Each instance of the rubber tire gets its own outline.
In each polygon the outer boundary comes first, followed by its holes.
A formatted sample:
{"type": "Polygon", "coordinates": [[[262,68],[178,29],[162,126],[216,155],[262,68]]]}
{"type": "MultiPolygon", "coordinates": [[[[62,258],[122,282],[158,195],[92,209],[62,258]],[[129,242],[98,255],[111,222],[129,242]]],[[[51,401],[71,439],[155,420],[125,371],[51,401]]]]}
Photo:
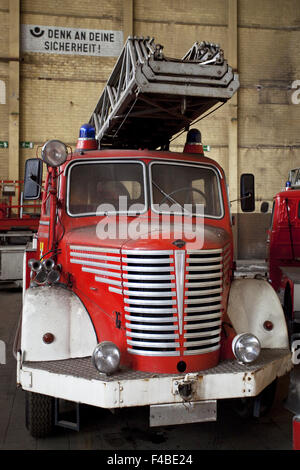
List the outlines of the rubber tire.
{"type": "Polygon", "coordinates": [[[33,437],[40,438],[44,438],[52,434],[54,429],[54,398],[49,396],[44,395],[26,391],[25,400],[25,419],[26,427],[29,432],[33,437]]]}

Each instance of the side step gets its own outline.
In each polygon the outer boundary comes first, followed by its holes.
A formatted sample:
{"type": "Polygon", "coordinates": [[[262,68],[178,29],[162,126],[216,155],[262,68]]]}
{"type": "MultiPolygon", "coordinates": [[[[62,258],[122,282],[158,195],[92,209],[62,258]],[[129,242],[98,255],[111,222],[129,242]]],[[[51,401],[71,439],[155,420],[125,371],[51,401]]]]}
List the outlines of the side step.
{"type": "Polygon", "coordinates": [[[60,398],[55,398],[55,423],[54,421],[55,426],[63,427],[64,428],[73,430],[79,432],[80,428],[80,404],[67,401],[59,399],[60,398]],[[75,410],[75,420],[71,421],[67,419],[63,419],[66,415],[73,414],[75,410]],[[63,406],[64,405],[65,410],[62,410],[63,406]]]}

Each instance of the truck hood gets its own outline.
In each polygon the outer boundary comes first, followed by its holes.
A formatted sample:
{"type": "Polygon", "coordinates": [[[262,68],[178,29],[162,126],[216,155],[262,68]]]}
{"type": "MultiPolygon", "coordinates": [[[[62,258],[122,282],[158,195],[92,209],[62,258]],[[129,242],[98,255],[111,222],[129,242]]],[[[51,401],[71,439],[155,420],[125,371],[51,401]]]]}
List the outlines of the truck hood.
{"type": "Polygon", "coordinates": [[[161,222],[155,227],[150,227],[145,220],[141,220],[133,219],[134,224],[128,230],[128,224],[121,222],[117,225],[119,233],[111,232],[109,237],[105,230],[109,226],[105,225],[105,217],[99,227],[99,223],[71,229],[65,238],[67,244],[99,247],[131,249],[174,249],[174,245],[188,249],[217,249],[227,245],[231,238],[230,234],[225,229],[206,224],[202,227],[194,225],[183,229],[180,224],[173,223],[167,228],[163,226],[161,222]]]}

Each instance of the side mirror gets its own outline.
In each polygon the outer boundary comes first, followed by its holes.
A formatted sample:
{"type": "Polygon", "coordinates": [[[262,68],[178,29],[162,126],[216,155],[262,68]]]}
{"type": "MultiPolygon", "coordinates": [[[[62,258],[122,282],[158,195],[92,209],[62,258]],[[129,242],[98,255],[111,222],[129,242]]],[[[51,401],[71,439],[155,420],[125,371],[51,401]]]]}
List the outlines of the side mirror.
{"type": "Polygon", "coordinates": [[[25,163],[24,189],[23,194],[23,200],[29,200],[37,199],[41,196],[42,174],[42,160],[35,158],[27,159],[25,163]]]}
{"type": "Polygon", "coordinates": [[[240,180],[240,193],[241,207],[243,212],[253,212],[255,209],[255,200],[254,179],[254,175],[252,174],[242,174],[240,180]]]}
{"type": "Polygon", "coordinates": [[[267,213],[269,209],[269,203],[267,202],[262,202],[260,210],[261,213],[267,213]]]}

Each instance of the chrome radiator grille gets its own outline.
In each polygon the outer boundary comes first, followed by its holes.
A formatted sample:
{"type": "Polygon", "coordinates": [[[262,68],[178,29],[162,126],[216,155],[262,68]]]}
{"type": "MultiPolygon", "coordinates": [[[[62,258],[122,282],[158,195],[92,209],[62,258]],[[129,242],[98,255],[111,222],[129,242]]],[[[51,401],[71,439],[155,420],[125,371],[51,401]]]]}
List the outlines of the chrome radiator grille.
{"type": "Polygon", "coordinates": [[[231,256],[230,243],[224,249],[210,250],[124,250],[86,246],[70,245],[70,263],[80,266],[82,274],[93,275],[95,282],[100,284],[110,291],[123,297],[124,304],[127,348],[131,354],[147,356],[164,356],[197,355],[217,350],[220,345],[222,306],[222,296],[225,285],[229,280],[231,256]]]}
{"type": "Polygon", "coordinates": [[[199,354],[213,351],[219,348],[220,340],[221,327],[223,279],[223,262],[222,249],[217,250],[201,250],[197,251],[189,250],[187,253],[187,264],[186,271],[184,321],[185,323],[184,344],[184,355],[190,355],[199,354]]]}
{"type": "Polygon", "coordinates": [[[151,251],[123,250],[122,254],[124,299],[128,350],[134,354],[153,356],[179,356],[179,340],[175,276],[174,255],[173,250],[151,251]]]}
{"type": "Polygon", "coordinates": [[[151,356],[165,356],[192,355],[201,354],[217,350],[220,346],[223,283],[229,272],[230,262],[230,244],[225,249],[209,250],[195,250],[143,251],[129,250],[123,251],[122,258],[126,329],[128,349],[130,353],[151,356]]]}

